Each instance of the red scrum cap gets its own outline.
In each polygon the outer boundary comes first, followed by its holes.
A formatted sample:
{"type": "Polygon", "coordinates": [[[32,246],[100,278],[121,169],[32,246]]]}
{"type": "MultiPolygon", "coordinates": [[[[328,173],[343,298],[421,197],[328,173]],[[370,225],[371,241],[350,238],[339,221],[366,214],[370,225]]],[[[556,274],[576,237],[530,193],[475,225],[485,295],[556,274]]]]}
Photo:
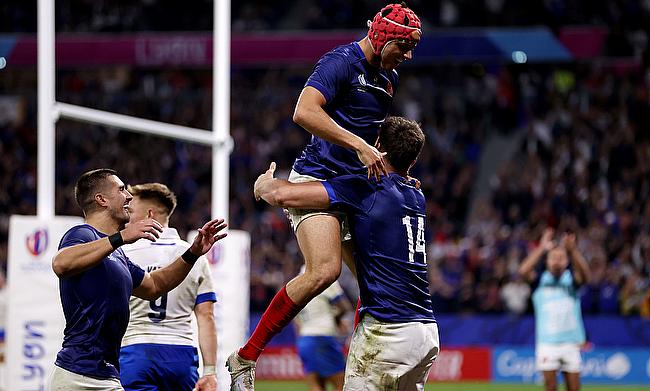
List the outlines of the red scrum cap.
{"type": "Polygon", "coordinates": [[[395,40],[406,40],[415,43],[419,42],[422,34],[420,20],[416,14],[403,3],[401,4],[390,4],[381,9],[375,16],[373,20],[368,22],[369,31],[368,37],[376,55],[380,55],[385,45],[389,42],[395,40]]]}

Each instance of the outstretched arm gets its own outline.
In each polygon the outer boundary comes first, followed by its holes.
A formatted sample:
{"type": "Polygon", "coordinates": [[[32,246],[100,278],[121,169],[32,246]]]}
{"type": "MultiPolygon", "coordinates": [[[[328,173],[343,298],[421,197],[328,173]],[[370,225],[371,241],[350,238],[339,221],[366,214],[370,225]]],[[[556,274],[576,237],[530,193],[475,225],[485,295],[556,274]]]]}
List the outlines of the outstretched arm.
{"type": "Polygon", "coordinates": [[[215,219],[206,223],[203,227],[198,230],[198,234],[191,246],[183,255],[167,266],[149,273],[145,273],[144,279],[138,287],[133,290],[133,295],[146,300],[152,300],[171,290],[183,281],[198,258],[208,252],[216,241],[223,239],[228,234],[224,233],[218,233],[227,227],[223,219],[215,219]]]}
{"type": "Polygon", "coordinates": [[[256,200],[262,199],[271,205],[284,207],[295,208],[325,209],[329,207],[330,203],[329,197],[325,188],[321,183],[317,181],[301,183],[291,183],[286,180],[277,179],[273,177],[276,166],[273,161],[268,170],[263,174],[259,176],[254,185],[254,192],[256,200]]]}
{"type": "Polygon", "coordinates": [[[372,176],[377,178],[381,175],[388,175],[382,158],[386,154],[380,152],[360,137],[341,127],[326,113],[323,107],[326,103],[326,100],[322,93],[313,87],[307,86],[302,91],[295,109],[293,117],[294,122],[302,127],[312,134],[320,138],[343,147],[354,150],[363,164],[368,167],[368,178],[372,176]]]}
{"type": "MultiPolygon", "coordinates": [[[[52,263],[53,270],[58,277],[62,278],[69,277],[89,269],[101,262],[107,256],[115,250],[109,238],[113,236],[111,236],[85,243],[75,245],[61,249],[54,257],[52,263]]],[[[113,235],[119,235],[119,245],[132,243],[141,238],[147,239],[154,242],[158,237],[163,228],[161,224],[153,219],[147,219],[129,224],[126,228],[113,235]]]]}
{"type": "Polygon", "coordinates": [[[520,266],[519,270],[519,274],[523,276],[525,279],[530,280],[531,278],[531,272],[535,267],[546,252],[552,249],[553,245],[552,239],[553,235],[553,229],[547,228],[544,232],[540,241],[540,245],[531,252],[524,260],[520,266]]]}
{"type": "Polygon", "coordinates": [[[588,265],[585,259],[579,250],[576,243],[576,235],[573,233],[567,233],[562,237],[562,242],[568,254],[574,270],[574,278],[579,285],[588,283],[590,279],[590,273],[588,265]]]}

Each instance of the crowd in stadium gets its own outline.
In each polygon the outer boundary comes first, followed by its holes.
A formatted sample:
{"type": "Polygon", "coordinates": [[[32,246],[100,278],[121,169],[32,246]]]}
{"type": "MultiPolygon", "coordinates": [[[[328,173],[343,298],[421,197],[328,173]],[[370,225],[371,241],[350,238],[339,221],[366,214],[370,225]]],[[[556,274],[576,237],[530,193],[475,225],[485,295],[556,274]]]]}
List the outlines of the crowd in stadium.
{"type": "MultiPolygon", "coordinates": [[[[517,267],[545,225],[576,231],[596,278],[582,291],[584,312],[637,314],[646,309],[649,289],[650,219],[650,152],[648,95],[650,82],[637,74],[615,76],[593,65],[560,70],[551,67],[505,68],[490,74],[480,66],[444,67],[434,69],[407,68],[396,102],[396,112],[421,122],[428,135],[427,145],[412,175],[420,179],[428,202],[428,241],[436,312],[526,312],[528,287],[515,275],[517,267]],[[518,153],[491,179],[491,195],[478,203],[470,217],[471,199],[483,142],[494,132],[513,134],[525,132],[518,153]]],[[[233,75],[232,135],[236,143],[231,159],[230,227],[252,232],[251,309],[262,309],[270,298],[298,270],[301,260],[293,234],[282,211],[255,202],[251,193],[252,182],[272,159],[285,176],[307,139],[307,133],[291,122],[292,110],[307,71],[303,70],[237,70],[233,75]]],[[[69,194],[79,173],[98,166],[114,166],[129,183],[156,179],[169,184],[179,196],[179,207],[171,222],[183,232],[209,216],[211,153],[207,147],[168,141],[101,128],[88,132],[89,125],[64,120],[57,128],[57,214],[76,215],[80,214],[69,194]]],[[[58,96],[62,101],[193,126],[209,128],[210,110],[209,71],[179,71],[145,72],[123,68],[99,71],[61,72],[58,96]]],[[[35,213],[35,97],[33,92],[20,100],[21,115],[0,117],[2,158],[2,257],[5,268],[8,215],[35,213]]],[[[27,91],[33,80],[19,71],[10,86],[3,82],[3,91],[27,91]]]]}
{"type": "MultiPolygon", "coordinates": [[[[531,289],[515,274],[518,266],[546,225],[577,232],[580,246],[591,266],[593,279],[581,292],[584,313],[650,315],[650,74],[639,68],[618,73],[600,64],[503,66],[451,65],[400,68],[402,79],[393,111],[422,123],[428,142],[412,175],[420,180],[428,203],[428,248],[435,312],[525,313],[531,289]],[[519,136],[518,152],[491,178],[489,195],[481,200],[472,196],[485,141],[496,133],[519,136]]],[[[231,156],[230,227],[251,232],[251,311],[263,310],[274,293],[296,274],[302,262],[296,242],[283,212],[253,201],[251,184],[272,160],[277,162],[280,176],[286,176],[294,159],[308,140],[308,134],[290,120],[296,100],[310,69],[293,69],[233,69],[232,77],[231,133],[236,145],[231,156]]],[[[85,170],[103,166],[115,168],[126,182],[161,181],[178,194],[179,206],[170,223],[184,233],[210,216],[211,151],[207,147],[152,138],[70,121],[61,121],[57,127],[56,212],[61,215],[81,214],[71,197],[74,180],[85,170]]],[[[56,97],[60,101],[199,128],[211,128],[211,72],[207,70],[149,70],[114,67],[80,71],[60,70],[56,97]]],[[[0,81],[0,265],[6,270],[8,222],[11,215],[36,213],[36,83],[34,69],[5,70],[0,81]]],[[[648,1],[547,1],[518,9],[519,14],[504,12],[510,1],[486,0],[479,8],[464,2],[434,2],[409,1],[433,26],[600,23],[626,27],[623,41],[630,45],[648,24],[648,1]]],[[[172,2],[89,2],[80,0],[60,3],[58,27],[62,31],[203,30],[211,29],[211,1],[196,2],[174,12],[157,12],[172,2]],[[82,25],[76,14],[66,12],[73,2],[75,10],[85,4],[97,17],[82,25]],[[185,13],[204,16],[183,24],[185,13]],[[149,18],[138,17],[150,11],[158,16],[149,18]],[[175,18],[173,28],[166,19],[172,14],[175,18]]],[[[326,13],[315,19],[308,10],[318,2],[284,7],[289,2],[233,4],[233,28],[237,31],[291,28],[361,28],[373,6],[359,1],[352,7],[341,7],[342,1],[327,1],[326,13]]],[[[29,22],[11,0],[5,4],[15,11],[2,28],[34,32],[35,20],[29,22]]]]}
{"type": "MultiPolygon", "coordinates": [[[[546,25],[554,28],[566,25],[606,25],[619,35],[646,29],[650,21],[650,6],[647,1],[639,0],[617,1],[595,0],[529,0],[524,8],[515,0],[446,0],[435,2],[423,0],[411,0],[406,3],[422,16],[425,30],[433,27],[546,25]]],[[[212,2],[207,0],[196,1],[186,4],[167,0],[117,1],[62,0],[57,2],[57,30],[62,31],[85,32],[162,31],[207,31],[212,29],[212,2]]],[[[359,29],[364,27],[374,9],[385,1],[365,0],[350,2],[342,0],[295,1],[283,0],[271,2],[259,1],[232,2],[233,30],[242,32],[268,30],[323,29],[359,29]]],[[[36,31],[36,3],[16,0],[7,0],[0,5],[0,29],[10,32],[23,32],[36,31]]]]}

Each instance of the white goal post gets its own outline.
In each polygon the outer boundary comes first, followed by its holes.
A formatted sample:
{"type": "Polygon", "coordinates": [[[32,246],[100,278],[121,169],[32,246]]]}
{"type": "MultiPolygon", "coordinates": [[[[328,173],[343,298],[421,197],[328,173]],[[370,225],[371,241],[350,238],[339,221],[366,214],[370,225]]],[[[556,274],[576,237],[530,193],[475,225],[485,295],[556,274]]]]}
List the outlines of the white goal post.
{"type": "Polygon", "coordinates": [[[62,117],[96,124],[116,127],[126,130],[203,144],[212,146],[212,216],[228,219],[229,169],[229,155],[233,146],[230,130],[230,30],[231,26],[230,13],[230,0],[214,0],[213,56],[213,104],[212,131],[181,126],[124,115],[58,102],[55,98],[55,43],[54,0],[38,0],[38,28],[37,39],[38,61],[38,116],[37,215],[42,218],[50,218],[55,216],[55,125],[58,119],[62,117]]]}
{"type": "MultiPolygon", "coordinates": [[[[54,0],[38,0],[37,66],[38,80],[38,92],[37,216],[11,216],[9,233],[8,287],[7,357],[7,380],[0,376],[0,390],[45,389],[46,380],[54,365],[54,357],[60,348],[65,321],[59,298],[58,281],[51,268],[51,261],[61,236],[69,227],[82,221],[79,217],[55,216],[55,126],[58,119],[62,118],[119,128],[124,130],[212,146],[212,180],[211,213],[228,221],[229,183],[229,157],[233,144],[230,134],[230,0],[214,0],[213,63],[213,108],[212,131],[175,125],[55,101],[55,29],[54,0]]],[[[215,316],[218,333],[217,366],[218,391],[228,390],[230,378],[224,364],[226,357],[244,342],[248,328],[249,294],[250,234],[230,229],[228,237],[216,244],[208,255],[217,293],[215,316]]]]}

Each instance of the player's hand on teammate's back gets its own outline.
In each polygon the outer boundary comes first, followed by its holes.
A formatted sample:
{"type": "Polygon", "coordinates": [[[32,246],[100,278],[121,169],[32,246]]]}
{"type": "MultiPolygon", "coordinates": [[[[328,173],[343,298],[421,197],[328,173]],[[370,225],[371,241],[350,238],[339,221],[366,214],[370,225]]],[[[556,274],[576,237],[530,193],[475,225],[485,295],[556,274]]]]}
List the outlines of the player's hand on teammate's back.
{"type": "Polygon", "coordinates": [[[387,170],[384,164],[383,158],[386,154],[386,152],[381,152],[376,148],[366,143],[363,143],[361,148],[356,150],[357,155],[360,160],[368,170],[368,178],[374,177],[375,179],[379,180],[382,175],[388,175],[387,170]]]}
{"type": "Polygon", "coordinates": [[[120,233],[125,244],[132,243],[142,238],[149,240],[153,242],[157,240],[164,227],[159,222],[150,218],[139,221],[128,223],[125,228],[120,233]]]}
{"type": "Polygon", "coordinates": [[[208,375],[200,378],[197,382],[193,390],[194,391],[216,391],[217,387],[216,375],[208,375]]]}
{"type": "Polygon", "coordinates": [[[208,222],[202,227],[198,229],[198,234],[194,240],[190,248],[190,252],[195,255],[203,255],[211,249],[214,243],[222,239],[227,236],[227,233],[218,233],[227,227],[224,219],[213,219],[208,222]]]}
{"type": "Polygon", "coordinates": [[[254,185],[254,194],[256,201],[259,201],[261,198],[262,191],[264,187],[268,182],[268,181],[273,179],[274,175],[274,172],[276,168],[276,162],[271,162],[268,170],[264,173],[259,176],[256,181],[254,185]]]}

